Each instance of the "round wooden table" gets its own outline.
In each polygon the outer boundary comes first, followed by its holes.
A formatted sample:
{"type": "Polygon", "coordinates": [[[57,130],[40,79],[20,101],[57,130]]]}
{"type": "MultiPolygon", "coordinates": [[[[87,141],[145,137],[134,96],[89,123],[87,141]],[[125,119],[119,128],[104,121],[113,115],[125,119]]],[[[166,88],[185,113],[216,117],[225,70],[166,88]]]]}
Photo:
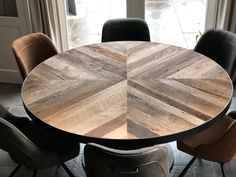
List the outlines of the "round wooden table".
{"type": "Polygon", "coordinates": [[[122,146],[145,146],[173,141],[198,132],[210,126],[223,116],[229,107],[233,90],[232,83],[228,75],[217,63],[202,55],[191,50],[165,44],[145,42],[115,42],[95,44],[84,46],[56,55],[37,66],[28,76],[25,80],[22,89],[23,102],[27,112],[36,120],[44,125],[70,134],[77,137],[82,142],[94,142],[107,145],[122,146]]]}

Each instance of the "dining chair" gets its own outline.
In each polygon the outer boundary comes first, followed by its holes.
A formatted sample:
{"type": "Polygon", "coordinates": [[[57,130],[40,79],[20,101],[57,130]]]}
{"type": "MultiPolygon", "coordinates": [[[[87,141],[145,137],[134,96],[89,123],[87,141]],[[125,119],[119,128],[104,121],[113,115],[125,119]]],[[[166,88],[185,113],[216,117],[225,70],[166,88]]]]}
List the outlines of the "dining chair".
{"type": "Polygon", "coordinates": [[[29,118],[25,117],[19,117],[12,114],[5,108],[0,104],[0,117],[4,118],[6,120],[18,128],[20,128],[27,124],[30,120],[29,118]]]}
{"type": "Polygon", "coordinates": [[[42,128],[29,119],[25,117],[18,117],[13,115],[7,111],[4,107],[0,105],[0,148],[9,153],[12,160],[18,164],[9,176],[10,177],[14,176],[21,166],[24,166],[28,168],[33,170],[33,176],[36,176],[37,170],[50,167],[56,165],[62,165],[62,166],[70,177],[74,176],[67,166],[63,163],[66,161],[74,158],[78,155],[80,150],[80,146],[77,142],[62,136],[57,136],[46,130],[42,128]]]}
{"type": "Polygon", "coordinates": [[[180,177],[184,176],[187,171],[192,164],[195,160],[197,158],[203,159],[211,161],[219,162],[221,166],[222,176],[225,177],[224,166],[223,168],[224,163],[228,162],[232,160],[236,160],[236,141],[235,137],[236,133],[236,116],[235,112],[230,113],[226,115],[218,122],[211,127],[199,133],[187,138],[177,141],[177,148],[182,151],[193,156],[191,160],[180,174],[180,177]]]}
{"type": "Polygon", "coordinates": [[[105,22],[103,26],[102,33],[102,42],[117,41],[150,41],[150,36],[149,29],[147,24],[144,20],[137,18],[120,18],[118,19],[112,19],[105,22]]]}
{"type": "Polygon", "coordinates": [[[27,78],[26,77],[32,69],[45,60],[57,54],[58,52],[56,48],[49,37],[44,34],[40,33],[32,33],[19,38],[14,41],[13,40],[12,46],[13,52],[17,63],[21,74],[23,78],[27,78]]]}
{"type": "Polygon", "coordinates": [[[167,150],[165,147],[159,146],[148,147],[135,150],[119,150],[92,143],[90,143],[85,146],[84,151],[84,160],[83,164],[87,177],[168,177],[169,172],[167,150]]]}
{"type": "Polygon", "coordinates": [[[204,55],[212,59],[225,69],[228,73],[231,79],[233,80],[235,79],[236,71],[236,34],[234,33],[223,30],[217,29],[212,29],[204,33],[197,43],[194,49],[194,51],[195,51],[204,55]]]}

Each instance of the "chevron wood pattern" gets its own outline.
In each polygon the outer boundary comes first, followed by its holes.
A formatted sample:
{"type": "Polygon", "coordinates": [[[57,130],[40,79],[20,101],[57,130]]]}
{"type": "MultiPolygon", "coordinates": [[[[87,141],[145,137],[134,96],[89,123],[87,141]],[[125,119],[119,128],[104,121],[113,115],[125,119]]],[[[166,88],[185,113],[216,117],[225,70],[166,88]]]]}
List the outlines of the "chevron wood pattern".
{"type": "Polygon", "coordinates": [[[83,46],[57,55],[47,60],[36,67],[29,75],[24,82],[22,89],[22,95],[23,101],[28,110],[42,121],[52,126],[71,133],[90,137],[94,137],[118,139],[134,139],[149,138],[170,135],[189,130],[205,123],[218,115],[225,110],[231,99],[233,87],[230,79],[227,74],[218,64],[206,57],[193,51],[170,45],[164,44],[145,42],[110,42],[83,46]]]}

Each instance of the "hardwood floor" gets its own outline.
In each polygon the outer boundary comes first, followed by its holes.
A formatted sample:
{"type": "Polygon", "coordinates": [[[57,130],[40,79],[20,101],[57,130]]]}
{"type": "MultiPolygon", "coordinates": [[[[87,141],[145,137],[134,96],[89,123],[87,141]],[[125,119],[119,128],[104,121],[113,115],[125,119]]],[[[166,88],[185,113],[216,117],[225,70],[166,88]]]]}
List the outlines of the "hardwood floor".
{"type": "MultiPolygon", "coordinates": [[[[0,104],[8,108],[12,113],[24,116],[27,113],[25,113],[22,105],[20,91],[22,85],[4,84],[0,84],[0,104]]],[[[222,177],[220,167],[218,163],[201,160],[196,160],[184,177],[222,177]]],[[[191,158],[192,157],[177,150],[176,147],[175,142],[172,142],[171,145],[174,150],[174,157],[175,159],[173,168],[170,173],[170,177],[177,177],[181,171],[191,158]]],[[[0,177],[7,177],[15,167],[16,165],[10,158],[8,154],[2,150],[0,150],[0,177]]],[[[67,175],[62,168],[57,166],[49,168],[38,171],[37,177],[67,177],[67,175]]],[[[68,166],[77,177],[85,177],[85,174],[82,168],[81,163],[81,154],[76,158],[65,163],[68,165],[68,166]]],[[[227,177],[235,177],[236,171],[236,161],[232,161],[232,162],[225,164],[225,171],[227,177]]],[[[21,168],[15,177],[28,177],[32,176],[32,171],[25,168],[21,168]]],[[[236,92],[234,94],[230,110],[236,110],[236,92]]],[[[81,148],[82,153],[83,148],[81,148]]]]}

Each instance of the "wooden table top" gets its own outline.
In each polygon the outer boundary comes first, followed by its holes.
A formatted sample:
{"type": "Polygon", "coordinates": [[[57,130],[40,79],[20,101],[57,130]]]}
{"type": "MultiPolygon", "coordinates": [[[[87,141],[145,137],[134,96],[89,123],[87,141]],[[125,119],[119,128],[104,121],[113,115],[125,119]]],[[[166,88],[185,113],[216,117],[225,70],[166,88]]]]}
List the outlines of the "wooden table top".
{"type": "Polygon", "coordinates": [[[22,89],[22,96],[25,107],[29,113],[41,121],[55,128],[83,137],[92,138],[129,140],[142,139],[159,139],[166,136],[166,141],[177,139],[178,135],[182,135],[199,131],[205,128],[222,116],[226,112],[231,100],[233,88],[232,83],[228,75],[218,64],[206,57],[191,50],[165,44],[152,43],[148,42],[110,42],[83,46],[57,55],[47,60],[36,67],[28,76],[24,82],[22,89]]]}

